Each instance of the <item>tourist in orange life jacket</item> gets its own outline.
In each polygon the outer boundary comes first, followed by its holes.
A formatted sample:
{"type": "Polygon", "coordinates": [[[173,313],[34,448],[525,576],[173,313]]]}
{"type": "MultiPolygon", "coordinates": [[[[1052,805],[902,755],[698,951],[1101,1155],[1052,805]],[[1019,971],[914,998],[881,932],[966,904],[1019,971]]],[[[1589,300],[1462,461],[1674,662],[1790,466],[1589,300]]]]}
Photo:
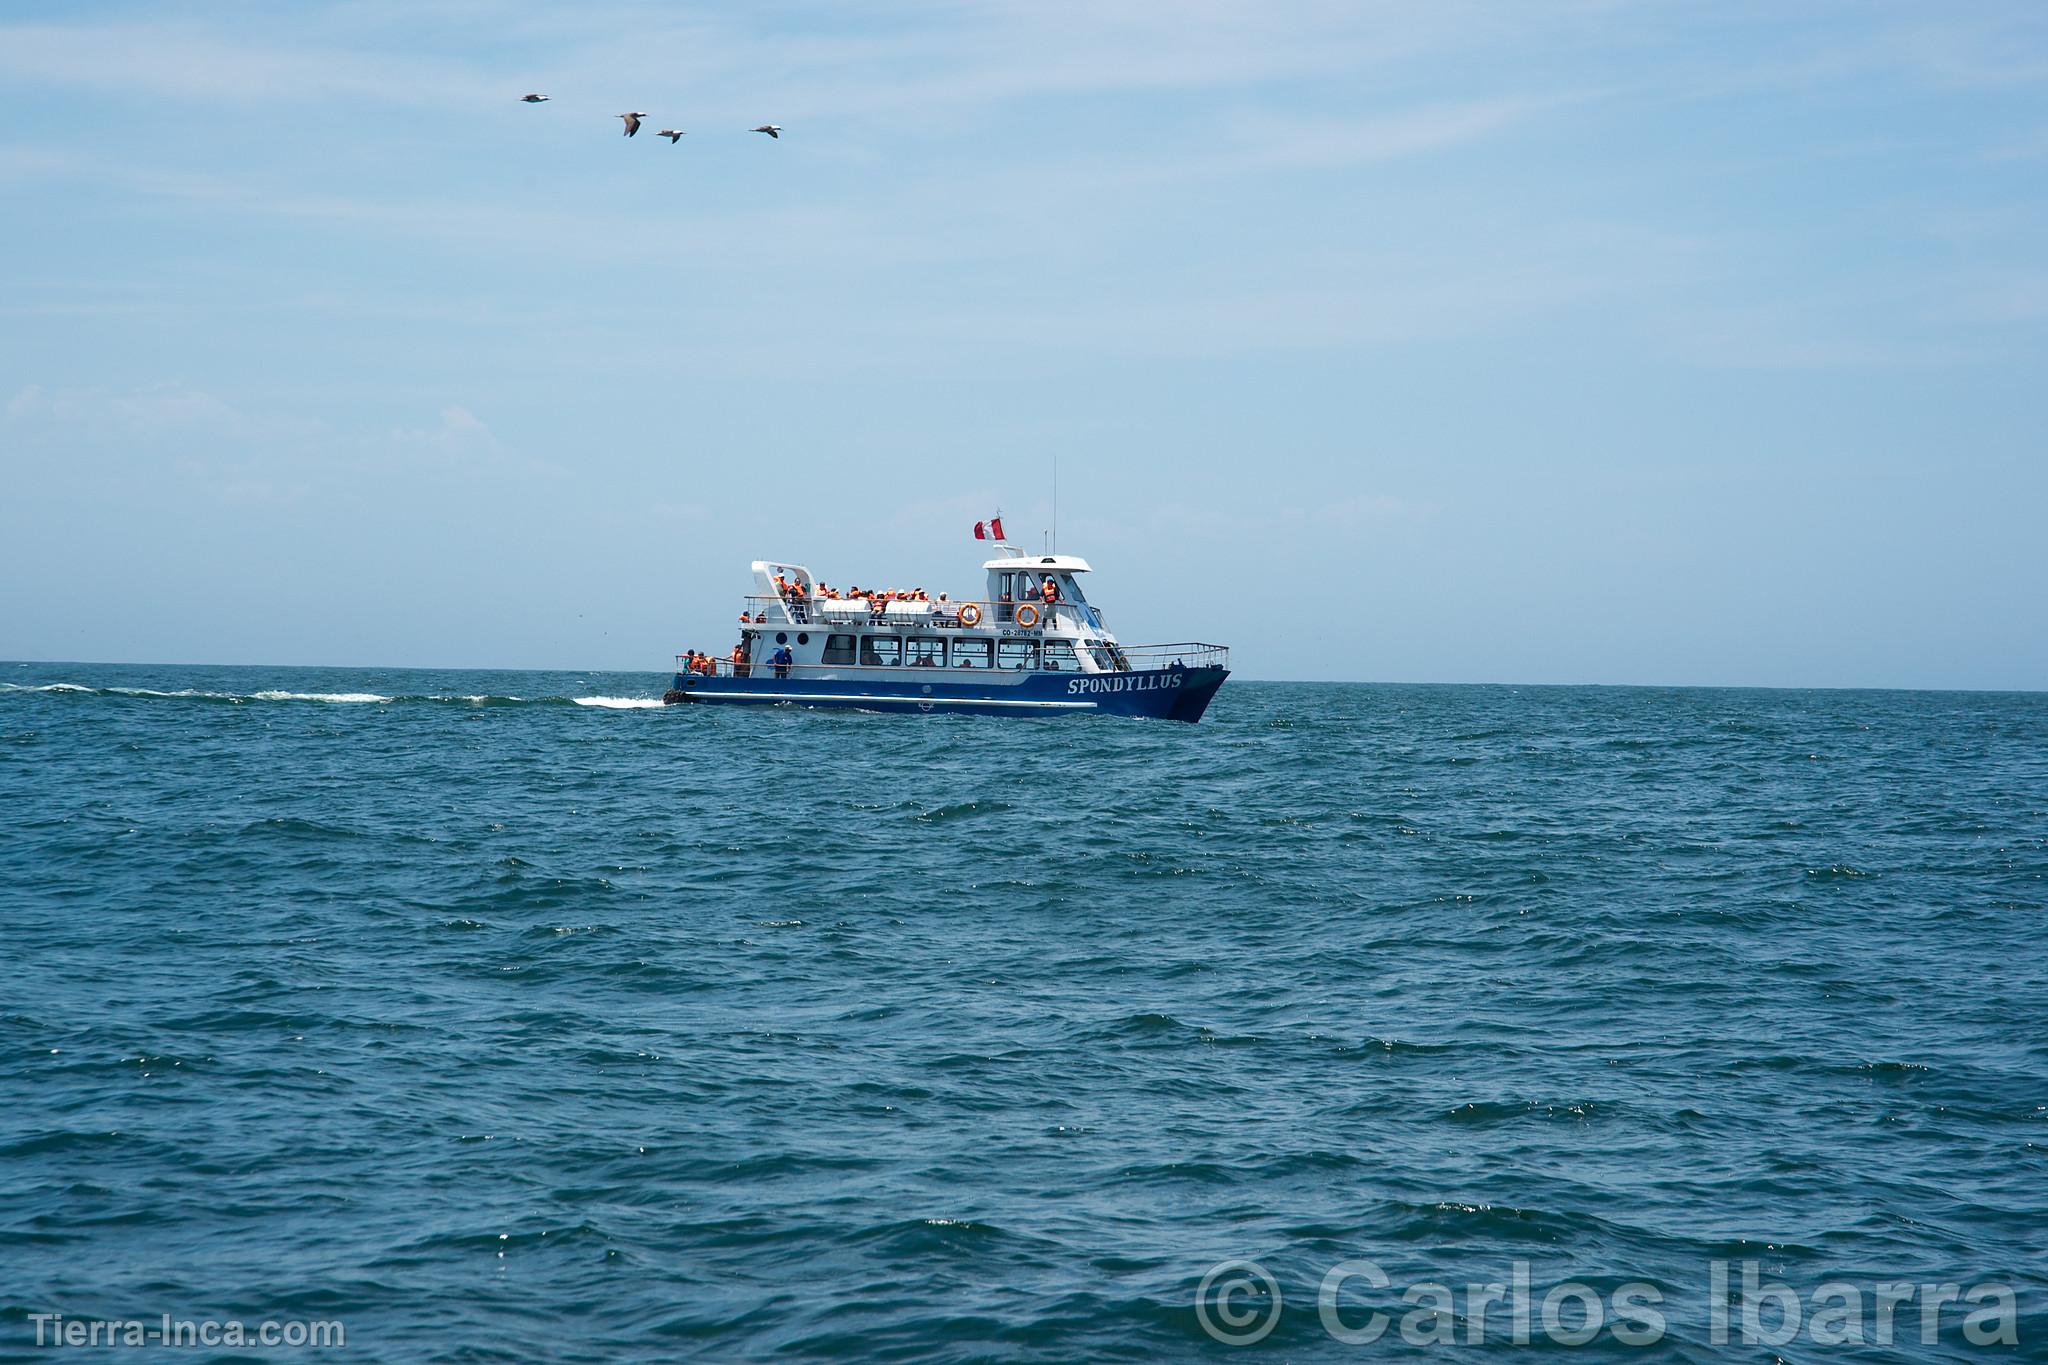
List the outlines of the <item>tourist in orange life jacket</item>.
{"type": "Polygon", "coordinates": [[[743,640],[735,645],[730,655],[730,660],[733,677],[749,677],[750,671],[747,661],[746,642],[743,640]]]}
{"type": "Polygon", "coordinates": [[[1049,575],[1044,580],[1040,593],[1043,603],[1049,608],[1060,600],[1060,593],[1055,579],[1049,575]]]}

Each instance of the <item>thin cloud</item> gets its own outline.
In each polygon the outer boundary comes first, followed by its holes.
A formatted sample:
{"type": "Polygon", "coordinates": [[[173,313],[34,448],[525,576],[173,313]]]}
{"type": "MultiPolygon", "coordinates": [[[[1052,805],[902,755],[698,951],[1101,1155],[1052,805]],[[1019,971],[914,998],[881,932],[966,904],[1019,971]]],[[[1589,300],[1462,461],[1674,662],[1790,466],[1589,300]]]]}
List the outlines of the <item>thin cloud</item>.
{"type": "Polygon", "coordinates": [[[80,429],[135,436],[170,436],[189,433],[238,440],[279,430],[255,420],[219,397],[174,380],[121,391],[93,388],[50,389],[32,385],[16,393],[4,411],[7,422],[80,429]]]}
{"type": "Polygon", "coordinates": [[[74,26],[16,25],[0,27],[0,78],[17,87],[58,86],[191,101],[234,101],[292,105],[337,101],[368,100],[414,106],[442,105],[502,95],[503,87],[458,64],[426,60],[401,52],[344,49],[329,45],[262,45],[223,39],[180,24],[137,23],[74,26]]]}
{"type": "Polygon", "coordinates": [[[814,11],[749,10],[742,21],[659,6],[615,5],[562,18],[514,6],[476,11],[469,20],[505,40],[543,44],[549,52],[544,71],[500,72],[483,60],[437,60],[417,56],[419,15],[414,7],[358,9],[340,41],[329,23],[275,11],[254,39],[226,38],[184,22],[0,25],[0,77],[18,86],[60,87],[185,100],[301,105],[341,101],[438,108],[502,99],[527,79],[556,92],[558,100],[668,97],[709,113],[766,106],[786,118],[930,116],[1034,98],[1226,88],[1356,74],[1363,67],[1394,69],[1428,51],[1501,41],[1536,24],[1565,24],[1588,7],[1570,2],[1538,15],[1505,15],[1496,7],[1470,4],[1310,3],[1258,7],[1210,0],[1176,4],[1107,0],[1061,0],[1037,4],[903,5],[881,16],[894,24],[882,32],[830,31],[814,11]]]}
{"type": "Polygon", "coordinates": [[[1520,124],[1562,104],[1593,97],[1589,95],[1572,97],[1508,98],[1437,104],[1354,119],[1291,119],[1268,115],[1240,124],[1239,137],[1245,149],[1230,161],[1229,169],[1296,166],[1321,167],[1352,165],[1422,154],[1480,140],[1520,124]]]}

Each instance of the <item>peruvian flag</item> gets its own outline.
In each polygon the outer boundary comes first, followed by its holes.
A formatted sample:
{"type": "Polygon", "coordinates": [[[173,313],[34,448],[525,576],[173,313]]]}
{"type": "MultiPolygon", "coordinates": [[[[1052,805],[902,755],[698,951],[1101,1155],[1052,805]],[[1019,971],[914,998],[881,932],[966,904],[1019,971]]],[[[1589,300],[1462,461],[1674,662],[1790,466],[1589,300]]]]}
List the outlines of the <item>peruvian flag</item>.
{"type": "Polygon", "coordinates": [[[993,538],[999,541],[1005,538],[1000,515],[991,519],[990,524],[992,532],[993,538]]]}
{"type": "Polygon", "coordinates": [[[1001,519],[999,515],[986,522],[976,522],[974,529],[974,537],[978,540],[985,540],[989,539],[1002,540],[1004,536],[1001,519]]]}

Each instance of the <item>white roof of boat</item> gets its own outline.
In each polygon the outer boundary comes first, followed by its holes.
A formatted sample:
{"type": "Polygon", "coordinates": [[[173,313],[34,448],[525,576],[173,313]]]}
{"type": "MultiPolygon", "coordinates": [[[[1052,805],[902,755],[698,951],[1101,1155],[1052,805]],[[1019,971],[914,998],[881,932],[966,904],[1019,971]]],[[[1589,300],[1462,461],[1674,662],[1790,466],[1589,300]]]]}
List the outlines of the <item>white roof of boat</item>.
{"type": "Polygon", "coordinates": [[[996,571],[1026,569],[1042,572],[1068,572],[1083,573],[1092,571],[1086,561],[1077,556],[1065,555],[1042,555],[994,559],[984,563],[983,569],[996,571]]]}

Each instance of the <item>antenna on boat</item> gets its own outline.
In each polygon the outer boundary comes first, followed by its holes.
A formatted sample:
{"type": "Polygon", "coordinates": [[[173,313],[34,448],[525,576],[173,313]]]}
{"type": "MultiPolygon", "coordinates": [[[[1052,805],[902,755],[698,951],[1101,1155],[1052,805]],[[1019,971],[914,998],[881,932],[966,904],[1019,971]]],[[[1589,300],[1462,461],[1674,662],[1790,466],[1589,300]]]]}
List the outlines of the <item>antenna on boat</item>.
{"type": "Polygon", "coordinates": [[[1051,537],[1051,549],[1053,553],[1057,552],[1058,502],[1059,504],[1058,456],[1056,451],[1052,455],[1053,469],[1053,507],[1051,537]]]}

